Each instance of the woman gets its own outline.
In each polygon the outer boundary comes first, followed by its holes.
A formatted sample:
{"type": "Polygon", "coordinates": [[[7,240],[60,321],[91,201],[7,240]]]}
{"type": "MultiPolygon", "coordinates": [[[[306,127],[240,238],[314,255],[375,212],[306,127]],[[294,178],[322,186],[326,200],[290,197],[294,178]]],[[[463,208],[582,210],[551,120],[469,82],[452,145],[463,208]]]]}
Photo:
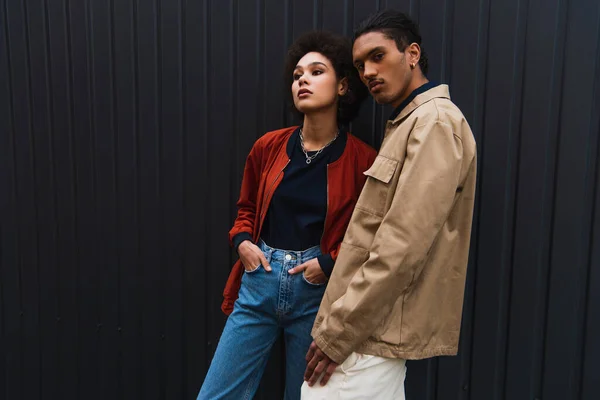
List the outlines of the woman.
{"type": "Polygon", "coordinates": [[[289,49],[286,62],[286,73],[295,110],[303,116],[303,125],[267,133],[256,142],[247,158],[238,205],[238,215],[230,234],[231,242],[241,258],[234,266],[224,292],[223,312],[230,314],[200,393],[197,399],[251,399],[255,394],[272,346],[283,331],[286,348],[286,400],[299,399],[305,365],[305,355],[312,340],[310,332],[348,222],[365,180],[363,172],[369,168],[376,155],[374,150],[344,130],[342,126],[354,117],[367,93],[352,63],[350,44],[344,38],[323,32],[311,32],[300,37],[289,49]]]}

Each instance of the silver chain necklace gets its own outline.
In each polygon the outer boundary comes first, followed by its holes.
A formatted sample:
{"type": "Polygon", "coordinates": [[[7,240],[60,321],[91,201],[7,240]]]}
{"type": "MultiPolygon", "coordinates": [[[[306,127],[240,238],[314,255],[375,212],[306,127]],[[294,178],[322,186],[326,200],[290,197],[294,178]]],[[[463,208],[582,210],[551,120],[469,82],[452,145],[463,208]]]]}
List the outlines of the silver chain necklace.
{"type": "Polygon", "coordinates": [[[300,129],[299,135],[300,137],[302,150],[305,155],[306,159],[306,163],[309,164],[326,148],[334,142],[337,138],[339,134],[339,129],[336,133],[335,137],[323,147],[317,151],[316,152],[316,153],[311,156],[309,156],[304,144],[304,141],[302,133],[302,129],[300,129]]]}

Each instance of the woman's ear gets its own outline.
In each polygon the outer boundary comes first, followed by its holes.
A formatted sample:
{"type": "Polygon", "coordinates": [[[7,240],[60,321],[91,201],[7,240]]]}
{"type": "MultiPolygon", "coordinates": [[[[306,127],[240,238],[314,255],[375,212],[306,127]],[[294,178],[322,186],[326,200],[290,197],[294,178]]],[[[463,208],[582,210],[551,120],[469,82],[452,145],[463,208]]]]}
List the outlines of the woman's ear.
{"type": "Polygon", "coordinates": [[[340,96],[344,96],[348,91],[348,78],[345,77],[341,79],[338,84],[338,95],[340,96]]]}

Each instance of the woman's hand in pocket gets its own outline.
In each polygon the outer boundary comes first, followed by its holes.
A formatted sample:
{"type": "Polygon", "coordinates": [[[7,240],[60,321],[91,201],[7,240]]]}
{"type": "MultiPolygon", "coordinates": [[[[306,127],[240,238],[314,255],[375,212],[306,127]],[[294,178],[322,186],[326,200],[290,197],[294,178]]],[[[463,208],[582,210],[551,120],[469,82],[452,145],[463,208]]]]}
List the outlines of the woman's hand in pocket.
{"type": "Polygon", "coordinates": [[[304,272],[305,279],[310,283],[315,284],[321,284],[327,282],[327,276],[323,272],[321,268],[317,258],[314,258],[300,265],[289,270],[288,271],[289,274],[295,274],[304,272]]]}
{"type": "Polygon", "coordinates": [[[238,254],[247,273],[253,271],[262,265],[264,269],[268,272],[272,270],[261,249],[250,241],[245,239],[238,247],[238,254]]]}

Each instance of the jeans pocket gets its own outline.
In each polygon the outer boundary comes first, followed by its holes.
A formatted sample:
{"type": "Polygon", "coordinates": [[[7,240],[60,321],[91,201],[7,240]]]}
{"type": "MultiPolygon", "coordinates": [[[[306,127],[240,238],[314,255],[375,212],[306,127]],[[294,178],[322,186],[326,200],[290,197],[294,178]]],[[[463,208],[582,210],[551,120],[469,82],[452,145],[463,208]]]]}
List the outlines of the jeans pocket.
{"type": "Polygon", "coordinates": [[[321,287],[325,285],[326,283],[327,282],[319,283],[313,283],[307,280],[307,279],[305,275],[305,271],[303,271],[302,276],[302,280],[307,284],[314,287],[321,287]]]}
{"type": "Polygon", "coordinates": [[[246,274],[253,274],[257,272],[262,266],[262,264],[257,265],[254,269],[250,270],[249,271],[244,268],[245,275],[246,274]]]}

